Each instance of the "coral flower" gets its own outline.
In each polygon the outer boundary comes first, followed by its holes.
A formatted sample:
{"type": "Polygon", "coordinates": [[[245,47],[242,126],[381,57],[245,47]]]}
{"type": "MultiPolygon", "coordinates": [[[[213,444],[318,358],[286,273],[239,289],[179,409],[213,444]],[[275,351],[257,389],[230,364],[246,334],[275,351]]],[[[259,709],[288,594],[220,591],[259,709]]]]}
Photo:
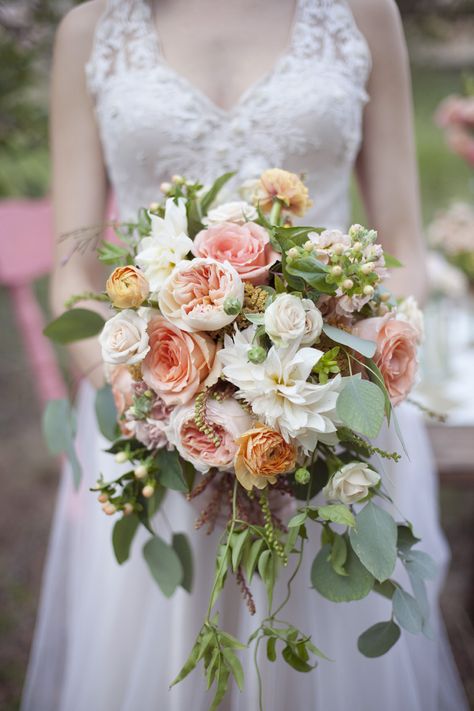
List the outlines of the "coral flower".
{"type": "Polygon", "coordinates": [[[290,472],[295,466],[296,460],[296,447],[286,442],[280,433],[260,423],[235,440],[239,447],[234,463],[236,476],[242,486],[250,491],[254,486],[259,489],[265,488],[269,484],[275,484],[278,475],[290,472]]]}
{"type": "Polygon", "coordinates": [[[302,216],[313,203],[309,198],[307,188],[302,181],[296,174],[278,168],[274,168],[265,171],[261,176],[257,190],[256,197],[262,210],[267,211],[271,209],[273,203],[276,199],[281,202],[284,208],[298,216],[302,216]]]}

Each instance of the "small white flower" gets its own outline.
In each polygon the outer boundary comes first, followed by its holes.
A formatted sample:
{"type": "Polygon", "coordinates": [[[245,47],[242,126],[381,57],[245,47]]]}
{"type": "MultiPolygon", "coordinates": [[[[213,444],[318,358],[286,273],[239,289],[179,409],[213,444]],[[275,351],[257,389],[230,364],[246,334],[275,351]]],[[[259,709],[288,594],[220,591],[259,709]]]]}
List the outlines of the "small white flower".
{"type": "Polygon", "coordinates": [[[279,346],[286,346],[295,341],[300,341],[305,333],[306,327],[306,313],[301,299],[291,294],[280,294],[275,299],[265,310],[264,321],[264,325],[266,333],[275,344],[279,346]]]}
{"type": "Polygon", "coordinates": [[[151,213],[150,214],[152,229],[151,235],[141,240],[135,262],[139,266],[150,285],[152,296],[157,294],[165,280],[176,266],[190,251],[193,245],[192,241],[187,235],[187,219],[184,199],[179,198],[177,205],[173,199],[169,198],[166,202],[164,219],[151,213]]]}
{"type": "Polygon", "coordinates": [[[105,363],[114,365],[123,364],[131,365],[142,361],[150,349],[148,344],[147,321],[139,316],[135,311],[127,309],[120,312],[106,322],[98,340],[102,349],[102,357],[105,363]]]}
{"type": "Polygon", "coordinates": [[[407,322],[413,326],[417,332],[418,336],[418,342],[421,343],[424,339],[424,318],[423,313],[420,309],[414,297],[410,296],[406,298],[398,305],[396,313],[396,319],[398,320],[407,322]]]}
{"type": "Polygon", "coordinates": [[[324,488],[323,493],[327,500],[340,502],[344,504],[351,504],[365,498],[368,494],[370,488],[375,486],[380,480],[380,475],[372,469],[364,462],[355,461],[345,465],[335,473],[324,488]]]}
{"type": "Polygon", "coordinates": [[[254,221],[258,218],[258,213],[255,207],[245,201],[232,201],[220,205],[209,211],[207,216],[202,221],[205,226],[211,226],[227,222],[235,223],[240,225],[250,221],[254,221]]]}

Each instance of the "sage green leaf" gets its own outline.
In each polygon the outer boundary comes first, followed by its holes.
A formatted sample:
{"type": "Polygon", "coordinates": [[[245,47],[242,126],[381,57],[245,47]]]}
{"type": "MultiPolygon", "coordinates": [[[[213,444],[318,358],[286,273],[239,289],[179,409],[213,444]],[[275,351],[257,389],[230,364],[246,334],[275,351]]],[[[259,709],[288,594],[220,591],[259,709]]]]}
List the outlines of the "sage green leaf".
{"type": "Polygon", "coordinates": [[[53,455],[64,453],[67,457],[72,470],[74,485],[78,489],[82,475],[81,466],[77,457],[75,446],[76,422],[74,410],[68,400],[64,399],[58,400],[51,400],[47,403],[43,414],[42,423],[43,434],[49,451],[53,455]]]}
{"type": "Polygon", "coordinates": [[[143,554],[150,570],[161,590],[166,597],[171,597],[183,579],[183,570],[180,559],[174,549],[160,537],[156,535],[147,541],[143,548],[143,554]]]}
{"type": "Polygon", "coordinates": [[[80,308],[74,308],[65,312],[60,316],[48,324],[43,331],[43,334],[55,342],[62,344],[66,344],[91,337],[100,333],[106,321],[96,312],[88,309],[80,308]]]}
{"type": "Polygon", "coordinates": [[[393,645],[398,641],[401,633],[399,626],[391,620],[385,622],[381,622],[374,625],[361,634],[358,640],[358,649],[365,657],[373,658],[381,656],[388,652],[393,645]]]}
{"type": "Polygon", "coordinates": [[[223,647],[222,651],[225,659],[230,670],[235,679],[235,680],[240,691],[243,691],[244,685],[244,674],[241,662],[235,653],[228,647],[223,647]]]}
{"type": "Polygon", "coordinates": [[[210,707],[209,706],[209,711],[216,711],[218,708],[224,697],[228,687],[228,681],[230,674],[229,669],[225,665],[221,663],[218,670],[217,675],[217,686],[216,693],[210,707]]]}
{"type": "Polygon", "coordinates": [[[404,563],[406,568],[409,573],[417,575],[421,578],[426,579],[434,579],[437,574],[437,566],[434,560],[429,555],[422,551],[412,550],[405,556],[404,563]]]}
{"type": "Polygon", "coordinates": [[[401,588],[397,588],[392,598],[394,616],[399,625],[412,634],[418,634],[422,631],[423,619],[419,606],[415,598],[401,588]]]}
{"type": "Polygon", "coordinates": [[[323,331],[332,341],[347,346],[367,358],[372,358],[376,351],[376,343],[372,341],[361,338],[336,327],[332,326],[328,324],[324,324],[323,331]]]}
{"type": "Polygon", "coordinates": [[[257,563],[258,557],[263,546],[265,542],[261,539],[257,539],[251,544],[250,550],[244,563],[244,573],[248,582],[250,583],[252,579],[257,563]]]}
{"type": "Polygon", "coordinates": [[[348,548],[345,566],[346,576],[337,575],[330,562],[330,545],[324,545],[314,559],[311,571],[311,581],[314,588],[324,597],[335,602],[344,602],[361,599],[367,596],[373,587],[374,579],[372,575],[362,564],[351,548],[348,548]]]}
{"type": "Polygon", "coordinates": [[[193,578],[193,557],[191,548],[188,537],[183,533],[174,533],[172,540],[172,546],[180,561],[183,571],[183,575],[180,585],[188,592],[192,592],[193,578]]]}
{"type": "Polygon", "coordinates": [[[402,267],[403,265],[397,258],[392,255],[388,254],[384,249],[384,254],[385,266],[389,269],[402,267]]]}
{"type": "Polygon", "coordinates": [[[189,462],[180,457],[180,462],[183,472],[184,478],[186,482],[188,491],[191,491],[193,487],[196,475],[196,470],[193,465],[189,462]]]}
{"type": "Polygon", "coordinates": [[[240,532],[233,535],[232,542],[232,553],[231,558],[233,571],[235,572],[239,566],[243,551],[244,544],[246,543],[250,530],[249,528],[245,528],[244,530],[240,532]]]}
{"type": "Polygon", "coordinates": [[[201,207],[201,212],[203,216],[207,215],[208,210],[216,198],[220,191],[229,180],[235,175],[235,171],[231,172],[228,172],[217,178],[209,190],[203,196],[200,203],[201,207]]]}
{"type": "Polygon", "coordinates": [[[206,671],[206,680],[207,690],[209,690],[211,686],[214,681],[216,673],[219,669],[219,665],[221,662],[221,656],[220,651],[218,646],[216,646],[211,653],[209,649],[204,658],[204,664],[206,671]]]}
{"type": "Polygon", "coordinates": [[[130,256],[129,250],[110,242],[103,240],[97,251],[99,261],[105,264],[116,266],[117,263],[126,264],[130,256]]]}
{"type": "Polygon", "coordinates": [[[99,430],[106,439],[113,441],[119,436],[119,429],[117,423],[117,412],[110,385],[106,384],[96,392],[95,401],[95,409],[99,430]]]}
{"type": "Polygon", "coordinates": [[[344,537],[336,533],[331,550],[330,562],[334,570],[338,575],[347,576],[344,566],[347,558],[347,545],[344,537]]]}
{"type": "Polygon", "coordinates": [[[220,629],[219,634],[220,642],[221,646],[228,646],[235,649],[246,649],[248,645],[246,645],[241,642],[236,638],[230,634],[220,629]]]}
{"type": "Polygon", "coordinates": [[[421,540],[414,535],[411,528],[407,525],[399,524],[397,527],[397,547],[400,551],[404,553],[408,553],[412,547],[418,543],[421,540]]]}
{"type": "Polygon", "coordinates": [[[266,650],[268,660],[272,662],[276,661],[276,637],[269,637],[267,641],[266,650]]]}
{"type": "Polygon", "coordinates": [[[362,563],[372,574],[380,583],[390,577],[394,570],[397,557],[396,543],[397,539],[397,526],[391,515],[370,501],[366,505],[356,516],[356,527],[349,530],[349,536],[352,547],[362,563]]]}
{"type": "Polygon", "coordinates": [[[319,293],[332,294],[336,291],[336,285],[327,283],[328,268],[312,255],[293,257],[291,261],[286,257],[283,268],[284,276],[288,279],[288,275],[302,279],[319,293]]]}
{"type": "Polygon", "coordinates": [[[384,397],[385,407],[385,414],[389,425],[390,423],[393,407],[390,398],[382,373],[372,358],[366,358],[366,371],[371,381],[379,387],[384,397]]]}
{"type": "Polygon", "coordinates": [[[351,527],[355,526],[355,517],[349,508],[342,504],[330,504],[318,507],[318,515],[321,519],[344,525],[351,527]]]}
{"type": "Polygon", "coordinates": [[[382,582],[375,581],[374,585],[373,590],[377,593],[388,599],[392,599],[394,593],[397,588],[396,587],[392,580],[388,579],[382,582]]]}
{"type": "Polygon", "coordinates": [[[316,665],[312,666],[298,656],[292,649],[290,645],[288,645],[283,649],[282,654],[283,658],[291,667],[300,672],[308,672],[315,668],[316,665]]]}
{"type": "Polygon", "coordinates": [[[158,469],[158,481],[164,486],[170,489],[183,492],[189,491],[187,482],[182,469],[179,456],[176,450],[168,451],[165,447],[157,451],[155,459],[158,469]]]}
{"type": "Polygon", "coordinates": [[[373,438],[377,436],[381,428],[384,419],[385,403],[383,394],[378,386],[367,380],[362,380],[360,374],[344,379],[344,387],[337,398],[336,407],[336,412],[341,421],[348,427],[363,435],[373,438]]]}
{"type": "Polygon", "coordinates": [[[430,612],[429,604],[426,587],[424,580],[418,576],[412,573],[408,573],[413,593],[418,605],[424,621],[428,620],[430,612]]]}
{"type": "Polygon", "coordinates": [[[243,315],[245,316],[246,320],[255,325],[262,325],[264,324],[264,320],[265,318],[264,313],[255,313],[245,312],[243,315]]]}
{"type": "Polygon", "coordinates": [[[120,565],[126,561],[129,557],[131,545],[139,524],[139,518],[135,515],[124,516],[115,523],[112,534],[112,541],[114,553],[117,561],[120,565]]]}
{"type": "MultiPolygon", "coordinates": [[[[199,637],[185,663],[176,677],[171,683],[169,688],[171,688],[180,682],[185,678],[193,671],[197,664],[200,648],[200,642],[199,637]]],[[[213,633],[209,633],[209,641],[213,637],[213,633]]]]}
{"type": "Polygon", "coordinates": [[[292,517],[288,523],[287,526],[289,528],[298,527],[303,523],[306,521],[307,516],[307,512],[305,511],[300,513],[299,513],[292,517]]]}

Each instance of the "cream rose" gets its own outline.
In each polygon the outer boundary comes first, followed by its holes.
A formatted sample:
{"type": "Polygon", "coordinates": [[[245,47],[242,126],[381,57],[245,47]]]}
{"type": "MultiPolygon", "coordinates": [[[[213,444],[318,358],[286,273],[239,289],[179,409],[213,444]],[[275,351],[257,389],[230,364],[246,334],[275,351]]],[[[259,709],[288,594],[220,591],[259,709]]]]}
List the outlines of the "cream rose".
{"type": "Polygon", "coordinates": [[[406,322],[413,326],[417,332],[418,338],[418,343],[421,343],[424,339],[424,319],[423,314],[413,296],[409,296],[402,301],[397,307],[396,316],[397,320],[406,322]]]}
{"type": "Polygon", "coordinates": [[[202,219],[203,224],[210,227],[216,225],[226,222],[234,223],[241,225],[247,222],[256,220],[258,216],[258,212],[254,206],[245,201],[235,201],[225,203],[209,211],[206,217],[202,219]]]}
{"type": "Polygon", "coordinates": [[[102,357],[105,363],[116,365],[121,364],[133,365],[142,362],[149,350],[147,328],[147,322],[134,311],[126,309],[120,312],[106,322],[98,340],[102,349],[102,357]]]}
{"type": "Polygon", "coordinates": [[[268,281],[270,267],[278,260],[279,255],[271,246],[268,232],[261,226],[251,221],[241,225],[225,222],[201,231],[195,237],[193,248],[194,255],[198,257],[209,257],[221,262],[229,262],[235,269],[243,280],[256,285],[262,284],[268,281]]]}
{"type": "Polygon", "coordinates": [[[195,394],[209,374],[213,366],[216,350],[216,343],[205,333],[188,333],[181,330],[159,315],[152,319],[148,325],[149,343],[150,349],[142,365],[142,376],[147,385],[157,393],[167,405],[177,404],[182,405],[188,402],[195,394]]]}
{"type": "Polygon", "coordinates": [[[380,480],[380,475],[369,467],[366,463],[354,461],[341,467],[331,478],[328,483],[323,489],[323,495],[330,501],[336,501],[346,504],[352,504],[365,498],[368,494],[370,488],[378,484],[380,480]]]}
{"type": "Polygon", "coordinates": [[[204,433],[195,422],[195,408],[194,403],[176,408],[172,414],[167,432],[169,441],[173,444],[184,459],[192,463],[197,470],[205,474],[213,466],[225,471],[232,471],[234,458],[238,450],[236,439],[251,427],[252,419],[234,398],[230,398],[222,401],[208,400],[206,407],[206,422],[212,430],[211,435],[204,433]]]}
{"type": "Polygon", "coordinates": [[[312,345],[320,335],[324,324],[322,314],[312,300],[308,299],[302,299],[302,303],[305,313],[305,327],[303,335],[301,339],[301,345],[312,345]]]}
{"type": "Polygon", "coordinates": [[[164,283],[159,294],[159,306],[162,313],[168,320],[183,330],[188,332],[217,330],[229,324],[235,319],[235,315],[227,314],[223,308],[227,299],[234,299],[242,305],[244,296],[244,285],[236,270],[227,262],[222,264],[213,259],[207,258],[197,258],[190,261],[184,261],[178,264],[164,283]]]}
{"type": "Polygon", "coordinates": [[[300,340],[306,332],[306,314],[304,306],[301,299],[291,294],[280,294],[274,300],[265,310],[264,319],[264,325],[266,333],[277,346],[284,347],[295,341],[300,340]]]}

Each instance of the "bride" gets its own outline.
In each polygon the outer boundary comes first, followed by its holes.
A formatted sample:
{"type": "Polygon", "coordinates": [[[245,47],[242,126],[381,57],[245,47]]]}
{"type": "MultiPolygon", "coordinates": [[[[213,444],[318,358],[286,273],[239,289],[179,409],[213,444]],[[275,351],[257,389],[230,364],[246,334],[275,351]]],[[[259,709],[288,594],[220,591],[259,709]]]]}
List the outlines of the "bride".
{"type": "MultiPolygon", "coordinates": [[[[400,21],[393,0],[107,0],[92,0],[71,11],[61,24],[56,41],[52,94],[52,142],[56,236],[103,221],[110,187],[114,192],[121,219],[133,218],[138,208],[156,200],[160,183],[176,173],[209,181],[225,171],[238,169],[238,183],[276,165],[304,174],[314,202],[308,223],[344,229],[350,218],[349,186],[354,168],[371,226],[377,228],[385,247],[405,264],[390,282],[393,291],[423,297],[425,278],[412,126],[409,73],[400,21]]],[[[98,342],[94,339],[72,346],[74,361],[88,378],[80,389],[78,447],[85,478],[79,492],[74,492],[68,470],[63,475],[53,528],[36,631],[22,705],[23,711],[183,711],[188,708],[205,711],[210,700],[198,671],[170,691],[168,687],[189,652],[207,601],[217,539],[192,530],[196,512],[176,491],[167,498],[164,511],[191,536],[197,566],[193,594],[180,590],[169,600],[162,596],[141,558],[141,539],[135,539],[131,559],[121,567],[115,561],[110,543],[111,524],[89,491],[98,471],[113,479],[115,464],[98,433],[93,412],[93,389],[102,383],[98,342]]],[[[402,405],[399,416],[410,457],[386,472],[398,507],[410,519],[426,550],[438,561],[440,574],[430,587],[432,610],[430,639],[405,634],[386,656],[373,660],[362,657],[355,646],[359,633],[390,615],[388,601],[376,595],[349,605],[329,603],[309,588],[309,560],[303,567],[285,617],[308,632],[331,659],[309,674],[298,674],[285,664],[262,661],[265,709],[332,711],[461,711],[466,705],[444,636],[436,601],[449,555],[438,524],[436,482],[430,451],[418,415],[402,405]]],[[[71,245],[61,243],[52,282],[52,303],[59,312],[69,294],[102,289],[103,275],[92,252],[63,261],[71,245]]],[[[220,622],[244,642],[256,626],[230,580],[220,606],[220,622]]],[[[257,684],[251,660],[244,656],[245,692],[232,688],[221,707],[235,711],[257,709],[257,684]]],[[[156,531],[169,537],[164,516],[157,514],[156,531]]],[[[264,596],[258,585],[255,594],[258,612],[265,612],[264,596]]],[[[394,450],[392,435],[386,432],[382,446],[394,450]]]]}

